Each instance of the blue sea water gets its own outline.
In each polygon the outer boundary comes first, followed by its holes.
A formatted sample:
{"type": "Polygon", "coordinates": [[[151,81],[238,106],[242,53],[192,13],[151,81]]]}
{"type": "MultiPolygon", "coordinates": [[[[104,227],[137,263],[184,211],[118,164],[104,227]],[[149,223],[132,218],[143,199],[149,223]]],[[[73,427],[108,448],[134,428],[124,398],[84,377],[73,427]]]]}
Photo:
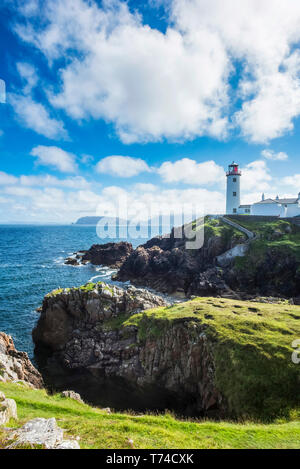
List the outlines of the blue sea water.
{"type": "MultiPolygon", "coordinates": [[[[33,345],[31,335],[32,330],[38,318],[38,313],[34,310],[41,305],[44,295],[58,287],[80,286],[90,280],[111,282],[111,275],[114,271],[107,268],[88,265],[77,267],[69,266],[64,264],[64,259],[80,249],[88,249],[91,245],[96,243],[100,244],[112,241],[120,241],[116,239],[98,239],[95,226],[80,226],[76,225],[62,226],[34,226],[0,225],[0,330],[12,336],[17,349],[28,353],[31,359],[33,355],[33,345]]],[[[140,239],[129,240],[135,247],[146,240],[140,239]]]]}

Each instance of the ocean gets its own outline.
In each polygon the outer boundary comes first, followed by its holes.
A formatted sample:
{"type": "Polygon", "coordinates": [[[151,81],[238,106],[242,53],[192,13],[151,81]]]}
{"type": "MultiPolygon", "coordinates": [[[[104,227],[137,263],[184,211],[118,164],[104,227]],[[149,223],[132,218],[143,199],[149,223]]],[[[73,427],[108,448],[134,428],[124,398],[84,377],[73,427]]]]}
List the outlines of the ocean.
{"type": "MultiPolygon", "coordinates": [[[[111,283],[112,269],[88,265],[77,267],[69,266],[64,264],[64,259],[76,251],[88,249],[92,244],[102,244],[121,240],[117,239],[98,239],[95,226],[86,226],[72,225],[64,226],[0,225],[0,330],[12,336],[18,350],[27,352],[30,358],[33,359],[33,346],[31,333],[38,319],[38,314],[35,310],[42,304],[43,296],[57,287],[66,287],[79,286],[89,281],[103,281],[111,283]]],[[[145,242],[145,239],[128,239],[135,247],[145,242]]]]}

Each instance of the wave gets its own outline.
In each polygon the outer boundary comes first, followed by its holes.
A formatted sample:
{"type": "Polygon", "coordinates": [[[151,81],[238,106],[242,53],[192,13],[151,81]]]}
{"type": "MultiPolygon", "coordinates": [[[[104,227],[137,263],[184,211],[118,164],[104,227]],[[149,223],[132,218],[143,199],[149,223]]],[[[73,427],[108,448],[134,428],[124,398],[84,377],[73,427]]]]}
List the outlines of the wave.
{"type": "Polygon", "coordinates": [[[112,275],[118,271],[116,269],[112,269],[108,267],[99,267],[95,269],[98,274],[94,276],[89,279],[89,282],[92,282],[97,279],[102,279],[110,280],[112,275]]]}

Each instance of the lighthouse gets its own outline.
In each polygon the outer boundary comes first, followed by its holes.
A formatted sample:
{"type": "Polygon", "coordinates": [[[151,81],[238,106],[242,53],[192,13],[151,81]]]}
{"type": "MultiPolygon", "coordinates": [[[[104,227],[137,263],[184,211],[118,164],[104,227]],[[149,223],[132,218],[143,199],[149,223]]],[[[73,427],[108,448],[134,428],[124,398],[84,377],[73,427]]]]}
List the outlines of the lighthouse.
{"type": "Polygon", "coordinates": [[[228,172],[226,173],[227,179],[227,185],[226,208],[226,214],[234,214],[238,213],[238,209],[240,206],[241,201],[240,200],[240,181],[241,173],[239,170],[239,165],[233,162],[230,166],[229,164],[228,172]]]}

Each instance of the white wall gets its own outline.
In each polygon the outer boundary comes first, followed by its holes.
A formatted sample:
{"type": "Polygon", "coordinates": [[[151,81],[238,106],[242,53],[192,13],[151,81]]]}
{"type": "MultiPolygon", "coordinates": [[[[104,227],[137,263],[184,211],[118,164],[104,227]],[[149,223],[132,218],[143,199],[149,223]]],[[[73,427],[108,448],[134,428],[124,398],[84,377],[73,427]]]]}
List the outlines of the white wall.
{"type": "Polygon", "coordinates": [[[281,216],[282,212],[282,206],[279,204],[262,204],[258,203],[251,206],[251,215],[260,216],[281,216]]]}
{"type": "Polygon", "coordinates": [[[246,215],[250,215],[251,213],[251,206],[249,209],[243,208],[238,208],[238,209],[237,213],[241,215],[246,214],[246,215]],[[250,212],[248,212],[245,210],[250,210],[250,212]]]}
{"type": "Polygon", "coordinates": [[[298,216],[300,216],[300,203],[294,204],[287,204],[287,208],[283,205],[279,204],[261,204],[257,203],[259,204],[252,205],[251,211],[251,215],[264,216],[278,216],[282,218],[288,218],[298,216]]]}
{"type": "Polygon", "coordinates": [[[299,203],[295,204],[287,204],[287,208],[286,209],[283,205],[282,215],[280,216],[285,217],[292,217],[299,216],[300,214],[300,207],[299,203]]]}
{"type": "Polygon", "coordinates": [[[238,213],[238,209],[241,203],[240,202],[240,180],[241,176],[239,175],[229,175],[231,176],[227,176],[227,188],[226,209],[226,214],[229,214],[238,213]],[[236,192],[237,196],[233,196],[234,192],[236,192]]]}

